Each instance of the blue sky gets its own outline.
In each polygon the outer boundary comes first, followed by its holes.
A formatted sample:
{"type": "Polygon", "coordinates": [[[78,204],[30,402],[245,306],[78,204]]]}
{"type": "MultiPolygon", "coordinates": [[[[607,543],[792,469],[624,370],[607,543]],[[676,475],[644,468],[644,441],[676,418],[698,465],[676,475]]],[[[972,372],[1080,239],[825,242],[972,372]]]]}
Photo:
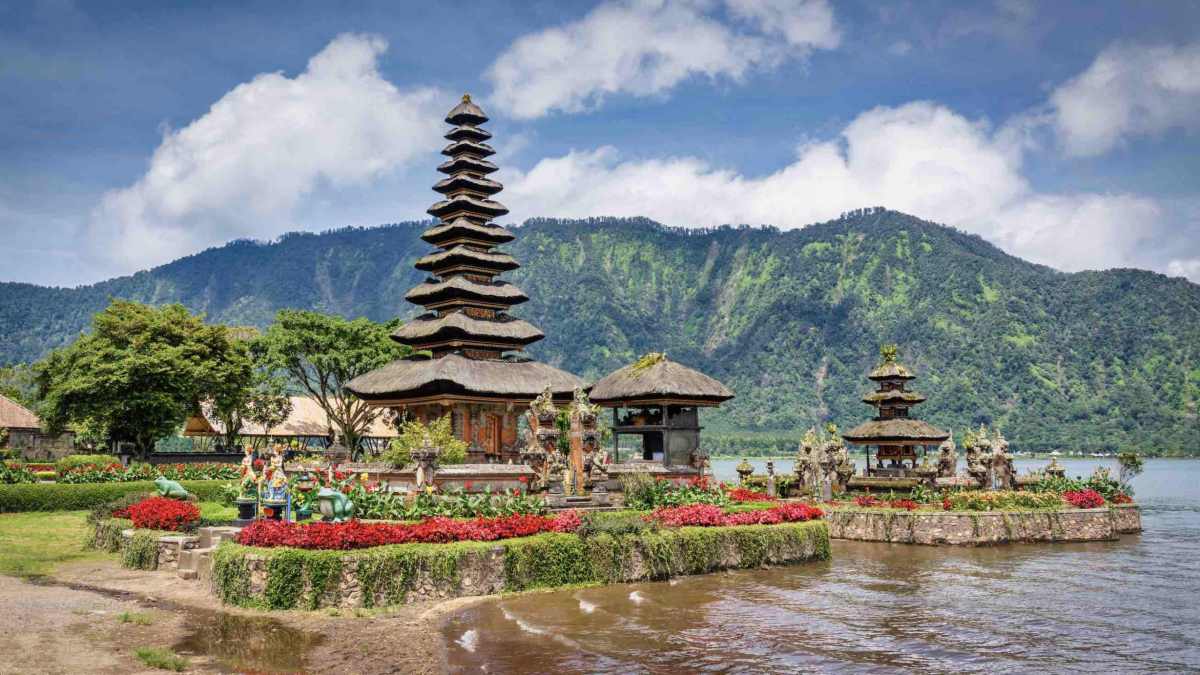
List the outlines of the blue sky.
{"type": "Polygon", "coordinates": [[[1016,255],[1065,270],[1140,267],[1200,281],[1200,3],[824,2],[817,0],[411,3],[118,3],[54,0],[0,5],[0,240],[8,254],[0,280],[74,286],[136,271],[239,237],[270,239],[290,230],[376,224],[421,218],[431,202],[444,112],[467,90],[489,111],[511,221],[537,216],[644,215],[678,227],[740,222],[797,228],[861,206],[884,205],[977,233],[1016,255]]]}

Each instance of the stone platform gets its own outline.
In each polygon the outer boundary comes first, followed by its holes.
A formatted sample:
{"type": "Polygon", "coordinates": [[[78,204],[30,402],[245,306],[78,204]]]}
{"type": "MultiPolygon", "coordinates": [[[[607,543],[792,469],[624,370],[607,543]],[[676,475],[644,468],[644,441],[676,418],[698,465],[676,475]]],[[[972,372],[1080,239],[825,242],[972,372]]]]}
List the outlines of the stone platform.
{"type": "Polygon", "coordinates": [[[1135,505],[1118,505],[1092,509],[1065,509],[1057,511],[1016,511],[970,512],[906,511],[890,509],[830,509],[826,515],[832,539],[927,545],[958,545],[973,546],[1025,542],[1076,542],[1117,540],[1121,534],[1141,532],[1140,508],[1135,505]]]}

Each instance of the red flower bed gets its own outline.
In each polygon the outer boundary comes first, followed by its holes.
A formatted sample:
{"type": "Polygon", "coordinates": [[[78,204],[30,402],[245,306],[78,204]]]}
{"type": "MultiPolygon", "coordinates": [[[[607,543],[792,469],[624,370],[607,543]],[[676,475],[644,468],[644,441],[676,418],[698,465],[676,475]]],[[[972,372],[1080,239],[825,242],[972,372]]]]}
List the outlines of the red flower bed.
{"type": "Polygon", "coordinates": [[[163,497],[151,497],[112,514],[118,517],[126,517],[132,520],[134,528],[179,531],[198,523],[200,519],[200,512],[197,506],[192,503],[163,497]]]}
{"type": "Polygon", "coordinates": [[[1091,489],[1064,492],[1062,496],[1064,500],[1073,506],[1082,509],[1096,508],[1104,505],[1104,499],[1102,495],[1096,491],[1091,489]]]}
{"type": "Polygon", "coordinates": [[[727,495],[732,502],[752,502],[773,501],[776,499],[764,493],[741,487],[727,489],[727,495]]]}
{"type": "Polygon", "coordinates": [[[667,527],[696,526],[723,526],[765,524],[775,524],[787,522],[799,522],[822,518],[823,512],[819,508],[805,504],[793,503],[787,503],[767,509],[726,514],[719,506],[705,504],[697,504],[686,506],[659,508],[645,518],[655,520],[667,527]]]}
{"type": "Polygon", "coordinates": [[[896,500],[892,500],[889,504],[890,508],[900,509],[904,509],[908,511],[916,510],[920,506],[915,501],[908,499],[898,499],[896,500]]]}
{"type": "Polygon", "coordinates": [[[441,517],[430,518],[417,524],[364,523],[357,520],[341,523],[316,523],[304,525],[280,521],[258,520],[243,529],[236,538],[239,544],[261,547],[289,547],[309,549],[336,550],[365,548],[391,544],[414,543],[446,543],[460,541],[486,541],[529,536],[545,532],[570,532],[580,526],[580,519],[573,510],[552,517],[531,515],[517,515],[498,518],[479,518],[471,520],[457,520],[441,517]]]}
{"type": "Polygon", "coordinates": [[[1128,504],[1133,503],[1132,497],[1127,494],[1123,492],[1117,492],[1110,501],[1114,504],[1128,504]]]}
{"type": "Polygon", "coordinates": [[[872,495],[861,495],[854,498],[855,505],[862,507],[876,507],[883,506],[884,502],[878,498],[872,495]]]}

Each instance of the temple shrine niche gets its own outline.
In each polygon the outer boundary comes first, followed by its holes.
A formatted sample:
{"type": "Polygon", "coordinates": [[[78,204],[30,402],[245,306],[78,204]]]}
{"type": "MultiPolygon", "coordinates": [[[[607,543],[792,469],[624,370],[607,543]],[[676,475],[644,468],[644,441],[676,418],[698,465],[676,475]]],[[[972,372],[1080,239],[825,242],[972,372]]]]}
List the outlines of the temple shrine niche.
{"type": "Polygon", "coordinates": [[[665,354],[653,353],[602,378],[593,385],[589,398],[596,404],[612,409],[613,446],[608,475],[614,478],[623,472],[644,471],[674,478],[684,478],[702,475],[708,464],[707,454],[700,448],[699,408],[715,407],[734,397],[734,393],[717,380],[666,358],[665,354]],[[624,440],[630,447],[621,448],[624,440]]]}
{"type": "Polygon", "coordinates": [[[455,434],[468,443],[468,463],[519,463],[524,449],[517,422],[530,403],[548,387],[553,401],[566,405],[584,382],[574,375],[516,354],[544,336],[537,327],[508,313],[512,307],[529,299],[518,287],[497,277],[520,266],[509,254],[494,249],[515,239],[513,232],[490,221],[509,212],[493,198],[504,186],[488,177],[498,167],[487,159],[495,151],[486,142],[492,135],[481,127],[489,118],[466,94],[444,119],[452,127],[445,137],[450,142],[441,152],[449,158],[437,168],[448,176],[435,184],[434,190],[445,196],[427,211],[439,221],[420,236],[439,250],[417,260],[414,267],[431,275],[406,294],[406,299],[427,311],[402,326],[391,337],[430,356],[412,355],[365,374],[350,382],[347,389],[373,405],[392,409],[395,419],[416,419],[426,423],[450,414],[455,434]]]}
{"type": "Polygon", "coordinates": [[[949,439],[950,434],[910,415],[911,408],[927,400],[923,395],[907,389],[907,383],[915,378],[914,374],[897,360],[897,348],[889,344],[881,349],[882,363],[868,374],[868,378],[877,384],[877,390],[866,394],[862,400],[876,408],[876,416],[842,435],[844,439],[853,444],[867,446],[867,460],[865,475],[872,478],[919,478],[930,481],[937,473],[937,469],[926,462],[919,466],[917,450],[921,449],[923,460],[930,446],[936,446],[949,439]],[[875,448],[873,464],[871,447],[875,448]]]}

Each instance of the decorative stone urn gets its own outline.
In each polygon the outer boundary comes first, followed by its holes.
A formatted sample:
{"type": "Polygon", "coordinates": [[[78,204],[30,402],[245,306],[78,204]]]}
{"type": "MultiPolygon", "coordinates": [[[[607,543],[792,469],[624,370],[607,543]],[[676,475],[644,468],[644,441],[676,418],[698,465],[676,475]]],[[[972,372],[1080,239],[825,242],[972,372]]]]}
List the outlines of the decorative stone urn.
{"type": "Polygon", "coordinates": [[[745,458],[735,467],[735,471],[739,474],[739,485],[745,485],[748,478],[752,475],[754,470],[752,465],[745,458]]]}

